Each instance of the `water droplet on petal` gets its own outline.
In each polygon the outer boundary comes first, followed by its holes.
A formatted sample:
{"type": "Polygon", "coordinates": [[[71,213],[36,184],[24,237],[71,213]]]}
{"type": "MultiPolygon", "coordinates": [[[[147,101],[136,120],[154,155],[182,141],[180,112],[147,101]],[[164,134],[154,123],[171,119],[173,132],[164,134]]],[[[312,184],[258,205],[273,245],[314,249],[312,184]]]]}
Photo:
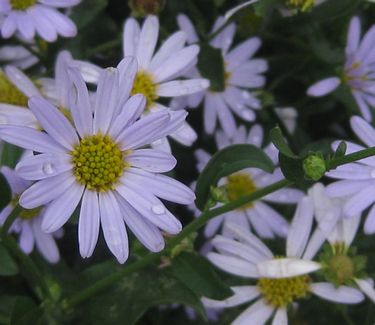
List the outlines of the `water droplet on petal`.
{"type": "Polygon", "coordinates": [[[44,163],[42,169],[45,174],[49,175],[53,174],[55,170],[54,169],[52,164],[48,162],[46,163],[44,163]]]}
{"type": "Polygon", "coordinates": [[[166,213],[164,212],[166,211],[164,206],[162,205],[153,205],[151,208],[152,212],[159,215],[166,213]]]}

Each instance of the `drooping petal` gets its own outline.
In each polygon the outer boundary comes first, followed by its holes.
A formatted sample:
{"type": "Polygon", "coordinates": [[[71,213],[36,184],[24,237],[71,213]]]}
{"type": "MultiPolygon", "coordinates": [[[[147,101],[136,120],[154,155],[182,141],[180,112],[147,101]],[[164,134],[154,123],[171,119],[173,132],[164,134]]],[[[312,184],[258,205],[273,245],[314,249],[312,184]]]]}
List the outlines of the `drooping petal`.
{"type": "Polygon", "coordinates": [[[358,290],[354,288],[345,286],[341,286],[336,288],[330,283],[312,283],[310,286],[311,292],[320,297],[334,302],[346,304],[355,304],[359,303],[364,300],[364,295],[358,290]]]}

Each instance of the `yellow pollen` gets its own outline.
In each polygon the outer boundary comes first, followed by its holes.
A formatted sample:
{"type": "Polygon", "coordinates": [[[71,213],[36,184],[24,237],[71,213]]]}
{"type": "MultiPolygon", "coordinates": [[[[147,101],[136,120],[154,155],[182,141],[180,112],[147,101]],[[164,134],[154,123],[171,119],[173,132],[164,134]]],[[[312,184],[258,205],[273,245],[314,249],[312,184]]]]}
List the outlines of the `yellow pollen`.
{"type": "Polygon", "coordinates": [[[302,276],[276,279],[272,278],[260,278],[257,282],[257,286],[259,290],[268,304],[276,308],[285,307],[292,302],[297,299],[302,298],[307,296],[310,290],[310,278],[307,274],[302,276]]]}
{"type": "Polygon", "coordinates": [[[149,109],[158,98],[158,95],[156,94],[157,90],[157,85],[154,81],[152,75],[144,71],[139,71],[136,76],[134,81],[133,86],[131,93],[131,95],[138,94],[143,94],[146,98],[146,109],[149,109]]]}
{"type": "Polygon", "coordinates": [[[74,166],[73,171],[77,181],[91,190],[99,192],[113,190],[116,183],[119,179],[127,166],[123,159],[126,153],[121,151],[117,144],[108,136],[106,135],[97,134],[83,138],[71,153],[73,166],[74,166]]]}
{"type": "Polygon", "coordinates": [[[315,4],[315,0],[286,0],[286,4],[291,7],[295,9],[299,10],[303,12],[308,10],[312,8],[315,4]]]}
{"type": "MultiPolygon", "coordinates": [[[[18,217],[24,220],[30,220],[40,215],[40,214],[42,207],[36,207],[38,208],[28,209],[23,209],[19,215],[18,217]]],[[[15,207],[18,203],[19,201],[19,195],[16,195],[11,201],[11,205],[15,207]]]]}
{"type": "Polygon", "coordinates": [[[13,10],[25,10],[32,6],[36,4],[37,0],[10,0],[10,4],[13,10]]]}
{"type": "MultiPolygon", "coordinates": [[[[230,202],[234,201],[244,196],[252,193],[256,190],[256,186],[254,182],[251,178],[249,174],[241,173],[236,173],[227,177],[228,182],[225,187],[226,187],[227,195],[230,202]]],[[[253,206],[253,201],[247,204],[238,209],[244,210],[253,206]]]]}
{"type": "Polygon", "coordinates": [[[14,105],[27,107],[28,100],[27,96],[26,96],[8,79],[4,73],[0,72],[0,102],[3,103],[14,105]]]}

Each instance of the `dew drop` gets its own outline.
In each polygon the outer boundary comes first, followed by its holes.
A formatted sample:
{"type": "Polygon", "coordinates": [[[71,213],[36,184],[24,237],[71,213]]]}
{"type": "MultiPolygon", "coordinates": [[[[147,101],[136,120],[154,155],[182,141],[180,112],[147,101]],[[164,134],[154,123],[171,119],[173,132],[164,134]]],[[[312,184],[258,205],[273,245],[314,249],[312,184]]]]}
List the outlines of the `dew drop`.
{"type": "Polygon", "coordinates": [[[52,164],[48,162],[46,163],[44,163],[42,169],[45,174],[49,175],[53,174],[55,170],[54,169],[52,164]]]}
{"type": "Polygon", "coordinates": [[[162,205],[153,205],[151,208],[152,212],[158,215],[164,214],[165,212],[165,207],[162,205]]]}

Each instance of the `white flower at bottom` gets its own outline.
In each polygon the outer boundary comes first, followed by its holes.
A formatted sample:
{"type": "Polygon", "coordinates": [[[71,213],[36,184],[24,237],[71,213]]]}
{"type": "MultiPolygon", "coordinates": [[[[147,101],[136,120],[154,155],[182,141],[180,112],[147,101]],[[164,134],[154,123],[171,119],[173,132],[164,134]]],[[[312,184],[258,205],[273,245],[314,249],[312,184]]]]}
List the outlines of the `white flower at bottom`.
{"type": "Polygon", "coordinates": [[[233,321],[232,325],[265,324],[274,313],[273,324],[287,324],[287,306],[296,300],[307,297],[311,293],[328,300],[346,304],[353,304],[361,302],[364,298],[363,294],[357,289],[345,286],[335,288],[332,284],[323,282],[313,282],[309,274],[322,268],[321,264],[304,258],[305,249],[308,245],[313,219],[313,206],[310,198],[304,197],[298,205],[287,239],[286,258],[274,257],[272,253],[257,237],[234,226],[229,226],[235,239],[216,236],[212,242],[218,253],[209,253],[208,258],[211,262],[224,271],[244,278],[257,279],[256,285],[240,286],[231,287],[234,292],[233,296],[223,301],[219,301],[203,298],[203,304],[209,307],[225,308],[235,306],[256,300],[233,321]]]}
{"type": "MultiPolygon", "coordinates": [[[[177,234],[182,227],[180,222],[175,218],[157,197],[182,204],[190,204],[194,199],[194,193],[186,186],[166,176],[157,174],[171,170],[177,162],[172,155],[151,149],[139,149],[165,135],[172,120],[167,112],[154,113],[139,120],[145,104],[145,99],[141,94],[124,99],[122,90],[129,81],[120,74],[122,66],[136,71],[134,59],[125,59],[120,64],[119,69],[111,68],[104,70],[99,80],[93,108],[91,105],[87,88],[77,69],[68,70],[72,81],[69,105],[72,123],[55,107],[41,97],[34,97],[28,102],[30,107],[44,131],[20,126],[0,126],[0,138],[16,145],[40,153],[17,164],[16,169],[22,178],[37,181],[20,196],[20,206],[30,209],[46,205],[41,228],[49,233],[61,228],[68,220],[82,199],[78,228],[79,249],[82,257],[90,257],[96,245],[101,224],[106,244],[121,264],[128,259],[128,240],[125,224],[130,228],[138,239],[151,251],[161,251],[164,246],[164,239],[159,229],[171,234],[177,234]]],[[[181,112],[184,117],[187,113],[181,112]]]]}
{"type": "MultiPolygon", "coordinates": [[[[19,244],[23,252],[27,254],[31,253],[35,245],[41,254],[51,263],[55,263],[59,261],[60,257],[59,251],[54,238],[60,238],[63,234],[62,228],[59,230],[50,234],[43,232],[41,228],[41,220],[43,216],[43,207],[29,210],[23,210],[13,223],[8,232],[14,232],[19,234],[19,244]]],[[[10,186],[12,193],[12,201],[0,212],[0,223],[3,224],[14,208],[17,203],[20,196],[32,183],[21,178],[11,169],[9,167],[3,166],[0,170],[10,186]]]]}

